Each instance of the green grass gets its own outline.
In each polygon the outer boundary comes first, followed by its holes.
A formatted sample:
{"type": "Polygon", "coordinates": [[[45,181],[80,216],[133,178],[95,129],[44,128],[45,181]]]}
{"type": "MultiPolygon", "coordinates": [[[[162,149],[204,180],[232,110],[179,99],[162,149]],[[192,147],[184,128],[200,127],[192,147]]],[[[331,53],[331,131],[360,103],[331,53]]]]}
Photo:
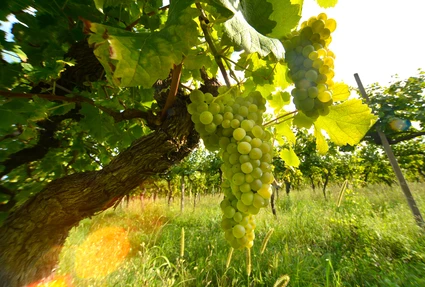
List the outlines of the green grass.
{"type": "MultiPolygon", "coordinates": [[[[277,203],[278,219],[274,218],[270,210],[263,210],[256,217],[257,224],[255,244],[251,252],[252,260],[252,272],[250,276],[246,275],[245,252],[235,250],[230,266],[226,269],[226,264],[229,248],[220,229],[220,211],[218,205],[221,198],[214,196],[202,197],[195,210],[188,200],[184,213],[180,214],[178,201],[168,208],[164,199],[156,203],[145,201],[143,208],[140,201],[133,201],[128,208],[118,207],[115,211],[110,210],[90,219],[83,220],[79,226],[72,231],[61,254],[59,274],[71,274],[74,286],[273,286],[282,275],[289,275],[289,286],[425,286],[425,234],[417,227],[399,187],[374,186],[366,188],[347,191],[340,207],[336,205],[339,192],[338,188],[331,189],[331,200],[325,201],[321,193],[308,190],[292,191],[290,198],[282,194],[277,203]],[[77,248],[91,232],[105,226],[118,226],[127,230],[131,249],[125,260],[117,270],[104,277],[95,279],[81,279],[75,272],[75,256],[77,248]],[[261,243],[268,231],[274,229],[264,253],[260,254],[261,243]],[[184,257],[180,257],[180,240],[182,227],[185,231],[184,257]]],[[[425,188],[420,184],[411,184],[412,191],[421,211],[425,215],[425,188]]]]}

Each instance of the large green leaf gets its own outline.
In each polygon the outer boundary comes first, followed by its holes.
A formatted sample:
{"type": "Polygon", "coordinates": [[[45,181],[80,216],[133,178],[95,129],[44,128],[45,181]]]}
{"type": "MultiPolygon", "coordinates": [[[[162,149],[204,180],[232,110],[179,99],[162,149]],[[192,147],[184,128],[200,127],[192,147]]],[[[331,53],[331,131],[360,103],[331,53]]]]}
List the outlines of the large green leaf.
{"type": "MultiPolygon", "coordinates": [[[[302,4],[295,4],[290,0],[268,0],[273,6],[273,11],[269,17],[269,19],[276,23],[276,25],[268,36],[280,39],[290,33],[293,28],[297,27],[298,24],[301,18],[301,12],[302,4]]],[[[261,0],[257,2],[262,2],[261,0]]]]}
{"type": "Polygon", "coordinates": [[[223,6],[233,12],[234,16],[223,24],[226,35],[235,45],[243,48],[246,52],[251,53],[257,52],[261,57],[263,57],[271,53],[278,59],[283,59],[284,55],[284,49],[282,44],[279,40],[265,36],[254,28],[255,27],[265,33],[272,33],[274,28],[277,24],[276,22],[268,20],[269,16],[272,14],[274,7],[270,8],[270,3],[265,1],[243,0],[241,1],[219,0],[223,6]],[[259,7],[257,2],[262,3],[264,7],[257,9],[259,7]]]}
{"type": "Polygon", "coordinates": [[[160,31],[149,33],[150,32],[134,33],[117,28],[95,23],[90,23],[90,31],[94,33],[89,37],[89,43],[95,45],[95,53],[98,58],[104,67],[107,74],[114,83],[122,87],[139,86],[149,87],[154,84],[156,80],[166,78],[174,64],[179,64],[182,60],[183,56],[187,54],[192,46],[196,44],[198,40],[197,24],[192,19],[198,15],[198,11],[189,7],[192,1],[181,1],[173,1],[169,14],[170,15],[165,27],[160,31]]]}
{"type": "Polygon", "coordinates": [[[336,105],[330,107],[330,112],[327,116],[318,118],[315,123],[315,128],[325,130],[333,142],[338,145],[347,145],[345,144],[353,145],[357,144],[364,136],[370,128],[376,121],[377,117],[372,114],[370,108],[366,105],[362,103],[360,99],[351,99],[343,103],[336,105]]]}

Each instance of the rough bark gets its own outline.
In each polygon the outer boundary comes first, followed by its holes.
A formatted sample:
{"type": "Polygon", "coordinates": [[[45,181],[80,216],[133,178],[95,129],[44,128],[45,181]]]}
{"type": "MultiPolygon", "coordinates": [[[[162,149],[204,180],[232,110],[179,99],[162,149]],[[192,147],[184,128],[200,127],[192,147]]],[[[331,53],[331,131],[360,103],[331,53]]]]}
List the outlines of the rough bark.
{"type": "Polygon", "coordinates": [[[185,102],[180,102],[172,109],[176,109],[156,131],[135,141],[128,149],[120,154],[107,166],[103,170],[74,174],[52,181],[39,193],[34,196],[10,214],[0,229],[0,286],[9,287],[15,287],[22,286],[41,279],[51,273],[57,263],[59,254],[65,240],[71,228],[78,225],[79,221],[106,209],[130,192],[149,176],[162,173],[185,157],[196,145],[199,139],[198,135],[194,132],[192,123],[186,111],[185,102]]]}

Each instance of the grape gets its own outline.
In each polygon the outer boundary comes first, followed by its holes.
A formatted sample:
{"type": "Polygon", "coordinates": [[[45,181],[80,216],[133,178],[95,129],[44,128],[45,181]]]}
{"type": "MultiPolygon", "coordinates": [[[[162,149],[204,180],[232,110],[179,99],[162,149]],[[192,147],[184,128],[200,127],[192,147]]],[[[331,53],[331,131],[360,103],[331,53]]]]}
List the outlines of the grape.
{"type": "Polygon", "coordinates": [[[205,97],[203,92],[199,90],[193,90],[191,94],[190,95],[190,99],[192,102],[193,103],[200,103],[204,101],[205,97]]]}
{"type": "Polygon", "coordinates": [[[250,158],[256,160],[261,159],[262,155],[262,152],[260,148],[252,148],[250,152],[249,153],[250,158]]]}
{"type": "Polygon", "coordinates": [[[241,200],[244,204],[248,206],[252,204],[253,200],[254,194],[253,192],[246,192],[241,195],[241,200]]]}
{"type": "Polygon", "coordinates": [[[233,132],[233,136],[235,140],[240,141],[246,136],[246,131],[242,128],[236,128],[233,132]]]}
{"type": "Polygon", "coordinates": [[[223,213],[226,218],[232,218],[234,215],[236,211],[232,206],[229,206],[225,207],[225,208],[223,213]]]}
{"type": "Polygon", "coordinates": [[[233,234],[236,238],[240,238],[244,236],[246,232],[244,227],[241,225],[238,224],[234,226],[232,230],[233,234]]]}
{"type": "Polygon", "coordinates": [[[245,172],[243,173],[248,174],[252,172],[253,171],[253,167],[251,163],[250,162],[246,162],[242,164],[241,167],[242,172],[245,172]]]}
{"type": "Polygon", "coordinates": [[[249,154],[251,150],[251,144],[247,142],[240,142],[237,146],[237,150],[240,154],[244,155],[245,154],[249,154]]]}
{"type": "MultiPolygon", "coordinates": [[[[220,168],[223,175],[222,189],[224,194],[224,198],[220,205],[223,214],[221,226],[225,233],[225,238],[233,248],[251,248],[255,237],[254,231],[255,225],[252,215],[256,214],[269,202],[270,184],[274,179],[271,170],[270,164],[272,157],[271,133],[263,129],[262,122],[262,116],[266,109],[266,101],[258,91],[252,92],[246,97],[233,97],[231,92],[224,88],[218,89],[225,94],[215,98],[209,93],[204,94],[197,90],[193,91],[190,96],[192,102],[188,106],[188,110],[195,125],[195,129],[201,136],[207,149],[214,150],[220,149],[219,154],[223,161],[220,168]]],[[[305,62],[308,67],[307,72],[300,68],[297,74],[301,88],[292,92],[299,99],[305,99],[309,96],[306,86],[312,85],[304,81],[306,74],[310,78],[315,78],[314,74],[319,72],[312,69],[313,61],[302,56],[302,51],[307,56],[316,51],[314,46],[309,42],[309,47],[304,49],[305,44],[312,31],[306,30],[301,39],[295,39],[295,46],[300,54],[294,57],[301,65],[305,62]]],[[[323,102],[322,107],[327,107],[323,102]]]]}
{"type": "Polygon", "coordinates": [[[336,21],[333,19],[329,19],[325,13],[321,13],[316,17],[311,17],[308,21],[302,22],[300,31],[293,31],[292,34],[283,40],[285,48],[285,59],[289,68],[288,77],[295,84],[295,88],[291,92],[296,108],[315,119],[319,114],[318,110],[320,109],[322,114],[327,114],[328,110],[323,109],[320,103],[329,102],[332,100],[332,91],[334,72],[334,62],[335,54],[327,48],[332,40],[331,33],[336,29],[336,21]],[[312,99],[320,99],[316,102],[312,99]]]}

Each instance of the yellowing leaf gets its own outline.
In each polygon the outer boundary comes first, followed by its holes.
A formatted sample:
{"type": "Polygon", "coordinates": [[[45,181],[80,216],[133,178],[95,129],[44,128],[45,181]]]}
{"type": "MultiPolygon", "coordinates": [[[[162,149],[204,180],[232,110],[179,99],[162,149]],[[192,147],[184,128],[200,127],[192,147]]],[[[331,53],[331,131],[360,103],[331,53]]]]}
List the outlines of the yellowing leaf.
{"type": "Polygon", "coordinates": [[[325,130],[328,134],[333,142],[338,145],[343,145],[347,144],[354,145],[358,143],[364,136],[370,128],[376,121],[378,118],[371,113],[371,109],[366,105],[362,103],[360,99],[352,99],[338,105],[331,106],[329,114],[327,116],[318,118],[315,123],[315,128],[325,130]]]}
{"type": "Polygon", "coordinates": [[[284,149],[280,151],[279,155],[282,160],[284,160],[286,165],[294,167],[298,167],[300,165],[300,161],[298,157],[292,149],[293,148],[288,148],[290,149],[284,149]]]}
{"type": "Polygon", "coordinates": [[[318,153],[323,155],[326,154],[329,148],[329,147],[321,131],[316,126],[315,128],[316,146],[318,153]]]}
{"type": "Polygon", "coordinates": [[[336,84],[332,87],[333,97],[332,97],[334,102],[339,101],[343,101],[347,99],[350,95],[350,91],[348,85],[344,83],[334,83],[336,84]]]}
{"type": "Polygon", "coordinates": [[[281,92],[283,91],[275,93],[271,97],[271,99],[269,98],[268,102],[271,108],[273,108],[275,114],[278,114],[284,106],[290,103],[290,96],[288,92],[281,92]]]}
{"type": "Polygon", "coordinates": [[[338,0],[316,0],[319,6],[323,8],[328,8],[333,7],[337,4],[338,0]]]}
{"type": "Polygon", "coordinates": [[[286,121],[277,125],[276,126],[276,134],[277,138],[285,137],[289,143],[293,144],[294,145],[296,141],[296,138],[291,128],[292,124],[291,126],[290,121],[286,121]]]}

